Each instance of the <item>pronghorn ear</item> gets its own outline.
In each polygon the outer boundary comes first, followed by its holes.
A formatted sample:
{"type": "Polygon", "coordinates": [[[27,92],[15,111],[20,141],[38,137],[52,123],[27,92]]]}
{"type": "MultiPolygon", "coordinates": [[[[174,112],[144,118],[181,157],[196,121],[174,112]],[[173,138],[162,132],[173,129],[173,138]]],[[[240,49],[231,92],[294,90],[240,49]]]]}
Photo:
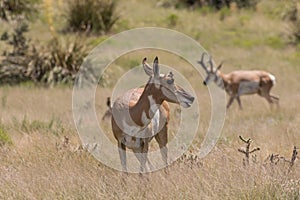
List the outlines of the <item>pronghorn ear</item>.
{"type": "Polygon", "coordinates": [[[153,69],[154,77],[157,78],[158,78],[160,74],[159,69],[158,57],[156,56],[153,63],[153,69]]]}
{"type": "Polygon", "coordinates": [[[152,76],[153,75],[153,71],[152,66],[151,68],[147,62],[146,63],[147,58],[145,57],[142,62],[143,67],[145,72],[148,76],[152,76]]]}
{"type": "Polygon", "coordinates": [[[222,66],[224,61],[222,61],[217,68],[217,70],[220,70],[222,66]]]}

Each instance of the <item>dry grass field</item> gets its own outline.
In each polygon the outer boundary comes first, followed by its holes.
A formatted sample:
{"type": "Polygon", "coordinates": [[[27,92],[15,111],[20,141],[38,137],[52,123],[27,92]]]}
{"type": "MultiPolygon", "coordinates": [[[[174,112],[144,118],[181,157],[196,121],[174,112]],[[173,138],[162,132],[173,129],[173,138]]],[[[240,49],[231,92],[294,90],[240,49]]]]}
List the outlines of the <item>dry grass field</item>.
{"type": "MultiPolygon", "coordinates": [[[[151,61],[157,54],[163,63],[178,69],[191,83],[196,93],[201,114],[201,118],[195,139],[188,152],[168,167],[168,174],[163,170],[146,174],[141,177],[137,174],[126,175],[121,172],[109,168],[96,160],[81,145],[72,116],[72,86],[58,86],[50,88],[38,87],[31,84],[25,84],[18,86],[0,86],[0,199],[246,199],[300,199],[300,166],[299,155],[292,167],[281,158],[278,163],[272,163],[267,156],[279,154],[290,161],[294,145],[300,149],[300,83],[300,51],[296,47],[285,45],[284,35],[288,25],[278,15],[285,5],[280,2],[271,0],[260,3],[256,11],[240,11],[212,12],[180,10],[158,7],[153,1],[119,0],[119,6],[121,19],[114,28],[112,34],[130,28],[150,26],[157,26],[171,28],[182,32],[198,41],[213,57],[216,63],[224,61],[222,71],[227,72],[237,69],[260,69],[269,71],[277,77],[277,83],[271,92],[280,97],[280,108],[270,108],[266,101],[257,95],[241,97],[244,109],[240,112],[236,101],[227,112],[223,130],[216,146],[204,159],[198,159],[197,153],[207,130],[211,114],[210,107],[210,98],[207,88],[203,85],[201,76],[193,76],[193,69],[186,61],[170,53],[149,50],[134,52],[123,56],[113,63],[105,73],[106,80],[104,86],[99,86],[96,93],[96,108],[100,126],[104,129],[108,137],[114,142],[109,121],[100,121],[106,109],[106,97],[110,96],[118,77],[134,66],[138,65],[143,57],[148,57],[151,61]],[[246,145],[239,139],[239,135],[253,140],[251,148],[260,147],[260,151],[256,151],[250,159],[250,164],[246,166],[242,163],[244,156],[237,150],[246,145]],[[175,24],[169,21],[172,14],[178,17],[175,24]],[[225,19],[220,15],[225,13],[225,19]]],[[[27,34],[39,37],[42,42],[49,33],[45,24],[38,21],[31,26],[36,27],[27,34]]],[[[178,120],[174,111],[179,106],[172,105],[170,129],[169,134],[174,134],[178,120]]],[[[88,38],[88,43],[95,43],[98,39],[88,38]]],[[[63,22],[57,22],[57,30],[63,22]]],[[[155,148],[154,141],[150,147],[155,148]]]]}

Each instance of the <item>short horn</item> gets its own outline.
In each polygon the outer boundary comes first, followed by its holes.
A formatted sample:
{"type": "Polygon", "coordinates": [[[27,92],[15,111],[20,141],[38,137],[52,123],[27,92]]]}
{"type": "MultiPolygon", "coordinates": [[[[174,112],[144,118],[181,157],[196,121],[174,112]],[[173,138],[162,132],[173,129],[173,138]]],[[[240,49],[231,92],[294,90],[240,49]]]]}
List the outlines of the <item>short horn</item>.
{"type": "Polygon", "coordinates": [[[153,69],[154,75],[155,77],[159,77],[160,72],[159,71],[159,66],[158,57],[156,56],[153,63],[153,69]]]}
{"type": "Polygon", "coordinates": [[[203,54],[202,52],[201,59],[202,60],[198,61],[198,62],[207,73],[208,73],[207,67],[204,62],[204,56],[207,55],[208,55],[205,51],[203,54]]]}

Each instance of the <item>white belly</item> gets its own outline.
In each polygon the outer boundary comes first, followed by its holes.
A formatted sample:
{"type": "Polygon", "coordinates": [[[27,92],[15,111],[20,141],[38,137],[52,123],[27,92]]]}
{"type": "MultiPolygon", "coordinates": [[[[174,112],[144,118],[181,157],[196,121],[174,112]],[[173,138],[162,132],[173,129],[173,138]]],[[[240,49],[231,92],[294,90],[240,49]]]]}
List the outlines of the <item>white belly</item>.
{"type": "Polygon", "coordinates": [[[259,82],[249,81],[242,81],[239,86],[238,93],[239,96],[246,94],[253,94],[258,92],[259,86],[259,82]]]}

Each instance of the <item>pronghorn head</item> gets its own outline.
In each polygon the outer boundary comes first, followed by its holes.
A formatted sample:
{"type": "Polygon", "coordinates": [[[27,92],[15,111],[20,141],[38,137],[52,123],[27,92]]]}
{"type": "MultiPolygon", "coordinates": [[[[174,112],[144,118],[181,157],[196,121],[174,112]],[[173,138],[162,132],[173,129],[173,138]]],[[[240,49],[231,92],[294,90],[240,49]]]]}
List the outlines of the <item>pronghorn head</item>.
{"type": "Polygon", "coordinates": [[[213,81],[218,85],[221,85],[222,83],[222,78],[218,75],[220,74],[219,71],[222,66],[223,62],[216,68],[214,68],[211,56],[204,52],[201,57],[201,61],[198,61],[198,62],[204,69],[207,75],[204,81],[203,82],[204,85],[206,85],[213,81]],[[206,64],[204,60],[205,55],[206,55],[210,58],[208,60],[209,66],[209,68],[206,64]]]}
{"type": "Polygon", "coordinates": [[[146,62],[146,58],[144,58],[142,63],[145,72],[150,78],[145,88],[149,93],[149,95],[151,95],[157,100],[161,102],[166,101],[179,104],[185,108],[190,107],[194,100],[194,97],[187,92],[179,86],[175,84],[175,82],[174,77],[172,72],[166,75],[164,74],[160,74],[159,69],[158,57],[156,57],[153,63],[153,67],[149,66],[150,65],[146,62]]]}

